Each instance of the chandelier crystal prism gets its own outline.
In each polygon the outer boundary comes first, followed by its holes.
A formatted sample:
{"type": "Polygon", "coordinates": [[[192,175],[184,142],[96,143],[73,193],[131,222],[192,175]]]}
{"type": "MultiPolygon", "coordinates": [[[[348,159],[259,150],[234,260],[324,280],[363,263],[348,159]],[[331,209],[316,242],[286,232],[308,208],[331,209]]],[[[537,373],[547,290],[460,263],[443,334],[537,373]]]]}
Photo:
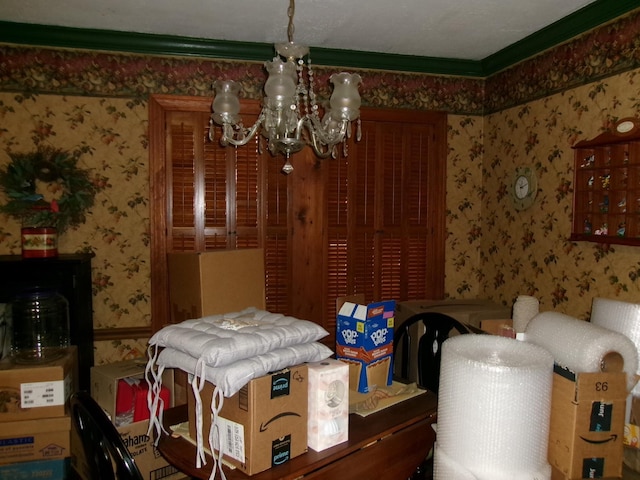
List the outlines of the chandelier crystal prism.
{"type": "Polygon", "coordinates": [[[351,122],[358,120],[356,141],[360,139],[360,110],[361,99],[357,86],[362,82],[360,75],[343,72],[332,74],[330,80],[334,87],[329,103],[322,116],[314,90],[314,73],[310,62],[309,47],[293,42],[295,2],[291,0],[288,10],[288,42],[274,45],[277,55],[270,61],[265,62],[268,78],[265,85],[261,112],[253,126],[245,128],[240,117],[239,84],[231,80],[216,80],[213,86],[215,93],[210,121],[209,138],[214,140],[214,124],[222,126],[220,142],[223,146],[231,145],[238,146],[246,145],[258,132],[266,139],[270,153],[274,156],[283,154],[286,160],[282,170],[286,175],[294,171],[289,158],[308,144],[319,158],[336,157],[336,146],[341,143],[346,146],[345,140],[351,136],[351,122]]]}

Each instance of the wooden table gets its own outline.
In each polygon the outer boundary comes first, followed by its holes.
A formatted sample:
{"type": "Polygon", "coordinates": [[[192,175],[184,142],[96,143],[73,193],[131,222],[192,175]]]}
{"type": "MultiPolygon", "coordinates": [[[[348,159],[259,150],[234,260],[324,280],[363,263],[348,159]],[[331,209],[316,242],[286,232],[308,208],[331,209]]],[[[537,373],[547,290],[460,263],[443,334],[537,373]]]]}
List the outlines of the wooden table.
{"type": "MultiPolygon", "coordinates": [[[[349,440],[318,453],[311,449],[286,463],[249,477],[238,470],[224,468],[227,480],[294,480],[302,477],[306,480],[321,479],[359,480],[370,478],[381,480],[403,480],[409,478],[425,458],[434,444],[435,436],[432,426],[436,417],[436,396],[430,391],[365,417],[352,414],[349,418],[349,440]]],[[[200,469],[195,468],[196,447],[182,437],[162,435],[158,447],[161,453],[171,464],[186,474],[195,478],[208,479],[214,461],[209,457],[206,465],[200,469]]],[[[165,411],[165,425],[174,425],[187,420],[186,404],[165,411]]]]}

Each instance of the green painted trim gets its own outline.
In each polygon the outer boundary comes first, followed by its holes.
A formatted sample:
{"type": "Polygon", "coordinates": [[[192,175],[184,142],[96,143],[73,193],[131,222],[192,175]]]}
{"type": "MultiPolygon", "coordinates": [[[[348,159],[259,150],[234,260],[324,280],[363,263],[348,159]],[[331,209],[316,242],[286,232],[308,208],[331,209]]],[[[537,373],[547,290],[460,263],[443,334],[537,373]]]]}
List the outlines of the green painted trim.
{"type": "MultiPolygon", "coordinates": [[[[312,48],[312,63],[327,66],[335,66],[401,72],[459,76],[480,78],[489,76],[536,54],[640,7],[637,0],[597,0],[592,4],[516,43],[480,61],[387,54],[347,50],[312,48]]],[[[273,45],[267,44],[211,40],[173,36],[28,24],[0,21],[0,42],[23,45],[124,52],[151,55],[163,55],[222,59],[262,62],[274,55],[273,45]]]]}
{"type": "Polygon", "coordinates": [[[636,0],[597,0],[568,16],[507,47],[496,53],[487,57],[481,61],[483,74],[488,77],[519,62],[573,38],[594,28],[604,24],[618,17],[640,8],[640,2],[636,0]]]}

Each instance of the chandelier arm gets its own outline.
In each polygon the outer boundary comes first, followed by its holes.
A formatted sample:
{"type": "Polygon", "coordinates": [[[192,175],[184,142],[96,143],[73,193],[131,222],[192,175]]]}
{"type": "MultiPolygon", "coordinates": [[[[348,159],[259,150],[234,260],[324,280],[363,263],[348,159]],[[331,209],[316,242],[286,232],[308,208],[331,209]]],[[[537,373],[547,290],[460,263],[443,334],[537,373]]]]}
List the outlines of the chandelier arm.
{"type": "Polygon", "coordinates": [[[332,146],[341,142],[344,141],[348,129],[350,125],[350,121],[346,119],[343,119],[338,123],[339,129],[334,128],[332,129],[328,128],[328,124],[323,125],[319,119],[312,116],[310,118],[311,126],[307,128],[309,131],[314,133],[319,139],[321,143],[332,146]]]}
{"type": "Polygon", "coordinates": [[[258,130],[264,119],[264,115],[262,112],[256,121],[253,126],[245,130],[243,138],[239,140],[233,137],[233,135],[229,136],[227,134],[228,131],[232,131],[231,124],[224,124],[223,129],[223,134],[221,138],[221,142],[225,142],[232,145],[237,147],[245,145],[254,137],[258,130]]]}
{"type": "Polygon", "coordinates": [[[326,142],[321,138],[319,138],[319,133],[324,131],[315,127],[319,127],[319,123],[316,123],[311,117],[306,116],[300,119],[297,135],[299,137],[303,126],[307,129],[311,147],[316,155],[317,156],[322,159],[328,158],[332,155],[333,147],[337,142],[326,142]]]}

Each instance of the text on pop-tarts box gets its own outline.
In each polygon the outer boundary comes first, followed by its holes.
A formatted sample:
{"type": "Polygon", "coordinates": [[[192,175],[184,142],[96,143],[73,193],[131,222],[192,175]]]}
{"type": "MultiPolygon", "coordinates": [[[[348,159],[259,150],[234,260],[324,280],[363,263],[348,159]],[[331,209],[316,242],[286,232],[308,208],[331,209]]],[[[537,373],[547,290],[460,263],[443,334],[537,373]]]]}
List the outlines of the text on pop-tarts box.
{"type": "Polygon", "coordinates": [[[338,313],[336,343],[336,357],[350,365],[350,388],[365,393],[373,391],[374,387],[391,385],[393,373],[393,341],[395,300],[387,300],[366,305],[344,302],[338,313]]]}

